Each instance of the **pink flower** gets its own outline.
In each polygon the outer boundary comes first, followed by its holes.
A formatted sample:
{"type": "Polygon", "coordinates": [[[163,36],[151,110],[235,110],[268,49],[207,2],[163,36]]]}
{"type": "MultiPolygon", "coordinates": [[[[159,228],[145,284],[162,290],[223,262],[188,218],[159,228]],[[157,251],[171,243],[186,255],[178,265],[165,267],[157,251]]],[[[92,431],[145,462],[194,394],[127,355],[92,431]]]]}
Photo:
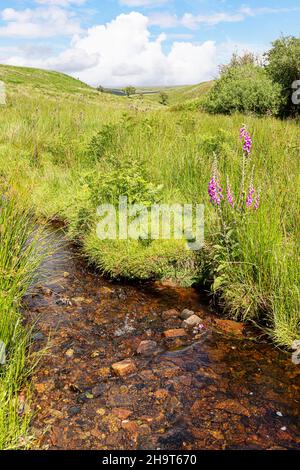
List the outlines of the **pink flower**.
{"type": "Polygon", "coordinates": [[[227,198],[228,203],[232,206],[230,207],[234,207],[234,204],[232,194],[231,187],[229,183],[229,181],[227,178],[227,188],[226,192],[227,198]]]}
{"type": "Polygon", "coordinates": [[[255,191],[255,190],[251,182],[249,189],[246,200],[246,207],[249,208],[250,208],[253,203],[253,198],[255,191]]]}
{"type": "Polygon", "coordinates": [[[222,188],[216,176],[212,176],[209,182],[208,188],[208,192],[210,199],[210,203],[220,205],[222,198],[223,200],[222,188]]]}
{"type": "Polygon", "coordinates": [[[260,195],[259,193],[256,197],[254,205],[254,210],[257,210],[260,204],[260,195]]]}
{"type": "Polygon", "coordinates": [[[240,130],[240,139],[242,139],[244,140],[243,149],[244,153],[248,155],[250,155],[252,146],[252,139],[246,128],[245,124],[240,130]]]}

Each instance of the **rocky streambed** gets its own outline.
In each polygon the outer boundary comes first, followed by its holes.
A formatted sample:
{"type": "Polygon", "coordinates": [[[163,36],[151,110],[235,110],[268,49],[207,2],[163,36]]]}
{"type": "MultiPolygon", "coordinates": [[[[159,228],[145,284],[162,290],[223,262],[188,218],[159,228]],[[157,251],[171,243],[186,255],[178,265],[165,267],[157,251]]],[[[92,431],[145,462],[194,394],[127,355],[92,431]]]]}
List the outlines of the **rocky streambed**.
{"type": "Polygon", "coordinates": [[[296,449],[300,449],[300,367],[292,363],[290,355],[277,350],[265,341],[256,342],[257,333],[240,324],[218,318],[207,306],[196,290],[179,288],[170,283],[155,282],[138,285],[110,282],[91,270],[70,246],[61,246],[48,266],[51,271],[56,265],[55,278],[50,284],[42,284],[26,299],[27,321],[35,324],[32,349],[39,350],[48,345],[33,378],[35,416],[32,423],[32,429],[37,439],[34,447],[44,449],[296,449]]]}

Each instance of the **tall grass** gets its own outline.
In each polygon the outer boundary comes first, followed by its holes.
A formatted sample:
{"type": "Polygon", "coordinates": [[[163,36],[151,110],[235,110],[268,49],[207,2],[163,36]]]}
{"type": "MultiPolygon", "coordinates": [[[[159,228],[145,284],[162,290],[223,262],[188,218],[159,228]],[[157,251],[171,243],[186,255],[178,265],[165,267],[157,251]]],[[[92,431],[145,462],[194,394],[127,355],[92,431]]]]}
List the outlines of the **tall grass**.
{"type": "Polygon", "coordinates": [[[39,242],[41,234],[35,227],[33,220],[28,211],[21,209],[14,196],[1,194],[0,202],[0,339],[6,346],[6,362],[0,366],[0,449],[8,449],[29,447],[30,441],[28,430],[31,415],[28,395],[26,407],[20,397],[20,392],[25,385],[32,364],[28,361],[29,330],[24,326],[21,311],[21,304],[23,296],[33,286],[36,279],[41,260],[45,256],[41,253],[39,242]]]}
{"type": "MultiPolygon", "coordinates": [[[[234,191],[239,187],[241,150],[238,134],[240,126],[245,121],[254,139],[253,156],[255,167],[255,185],[261,188],[261,205],[259,211],[237,233],[240,256],[239,261],[227,259],[226,282],[220,285],[217,293],[228,315],[234,318],[255,320],[263,324],[277,343],[289,347],[292,340],[299,336],[299,190],[300,186],[299,161],[299,121],[280,121],[270,117],[260,118],[238,115],[230,116],[211,116],[195,111],[172,110],[144,104],[131,99],[110,97],[104,94],[88,95],[61,91],[57,82],[55,93],[43,95],[34,90],[29,93],[20,87],[11,89],[5,120],[0,123],[0,172],[28,204],[33,204],[37,213],[48,218],[57,216],[66,220],[71,228],[70,234],[79,238],[92,258],[106,271],[121,276],[125,249],[113,249],[110,256],[109,243],[103,253],[95,236],[93,193],[96,181],[101,186],[99,175],[109,174],[122,161],[137,161],[142,165],[146,179],[157,185],[163,184],[163,202],[196,202],[206,204],[206,246],[202,276],[213,282],[215,274],[213,260],[218,254],[213,247],[218,244],[218,225],[215,211],[209,204],[207,189],[214,153],[218,158],[219,168],[223,175],[228,175],[234,191]],[[107,124],[115,125],[113,137],[108,142],[99,158],[89,151],[93,136],[107,124]]],[[[134,249],[134,272],[139,273],[139,257],[134,249]]],[[[145,252],[140,252],[141,272],[144,277],[145,252]]],[[[123,272],[125,276],[129,265],[127,256],[123,272]]]]}

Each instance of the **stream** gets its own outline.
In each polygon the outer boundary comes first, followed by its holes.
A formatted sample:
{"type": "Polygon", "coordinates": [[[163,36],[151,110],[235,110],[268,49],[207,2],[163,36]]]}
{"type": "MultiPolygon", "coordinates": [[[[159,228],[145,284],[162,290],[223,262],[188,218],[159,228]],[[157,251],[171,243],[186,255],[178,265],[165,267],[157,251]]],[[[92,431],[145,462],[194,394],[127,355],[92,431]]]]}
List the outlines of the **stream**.
{"type": "Polygon", "coordinates": [[[72,246],[62,243],[47,267],[52,272],[51,282],[39,284],[33,293],[25,297],[26,321],[34,325],[32,348],[37,351],[47,347],[33,376],[34,414],[31,431],[36,435],[35,449],[148,449],[188,450],[207,449],[300,449],[300,367],[293,364],[290,355],[277,350],[261,333],[243,325],[220,319],[210,310],[201,294],[193,288],[180,288],[170,282],[122,283],[107,280],[92,270],[72,246]],[[183,331],[179,314],[184,309],[193,310],[202,320],[203,328],[197,332],[190,330],[183,331]],[[111,365],[128,358],[130,366],[126,374],[118,376],[111,365]],[[140,343],[147,340],[158,343],[148,355],[136,353],[140,343]],[[163,332],[177,330],[170,337],[163,332]],[[254,341],[258,334],[262,336],[260,342],[254,341]]]}

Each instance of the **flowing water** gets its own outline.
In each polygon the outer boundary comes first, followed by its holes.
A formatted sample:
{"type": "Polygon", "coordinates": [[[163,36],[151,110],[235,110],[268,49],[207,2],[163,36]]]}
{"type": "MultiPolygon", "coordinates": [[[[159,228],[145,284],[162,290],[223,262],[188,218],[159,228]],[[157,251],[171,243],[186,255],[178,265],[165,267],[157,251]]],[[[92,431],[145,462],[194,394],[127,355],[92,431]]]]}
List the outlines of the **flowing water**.
{"type": "Polygon", "coordinates": [[[48,345],[33,378],[35,417],[31,426],[37,438],[36,447],[47,449],[275,449],[300,449],[300,367],[293,364],[289,355],[277,350],[261,338],[261,342],[253,341],[258,332],[226,321],[216,322],[217,316],[212,313],[196,290],[179,288],[169,283],[150,282],[142,285],[111,282],[98,275],[76,253],[72,247],[61,246],[47,268],[59,265],[55,280],[50,284],[40,285],[33,294],[27,297],[27,321],[36,323],[33,336],[33,349],[38,350],[48,345]],[[161,313],[174,308],[179,313],[185,308],[192,309],[203,319],[204,328],[198,332],[189,331],[186,336],[167,339],[162,333],[167,330],[180,328],[182,319],[161,313]],[[136,366],[132,373],[123,377],[116,376],[111,368],[112,364],[129,357],[136,366]],[[138,355],[136,351],[142,339],[157,341],[157,350],[148,356],[138,355]]]}

